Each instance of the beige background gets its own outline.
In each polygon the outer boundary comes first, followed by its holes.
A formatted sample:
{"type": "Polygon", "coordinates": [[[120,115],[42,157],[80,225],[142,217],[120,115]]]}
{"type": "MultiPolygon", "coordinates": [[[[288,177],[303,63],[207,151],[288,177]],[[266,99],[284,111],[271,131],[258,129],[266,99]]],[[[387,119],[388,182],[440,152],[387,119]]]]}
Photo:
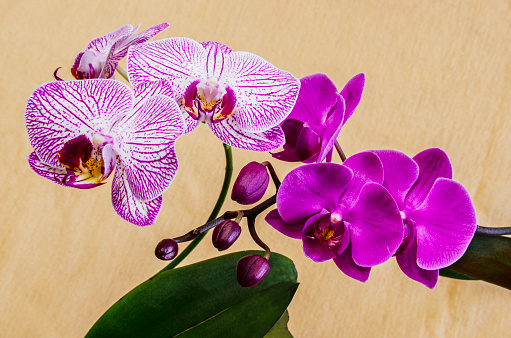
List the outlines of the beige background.
{"type": "MultiPolygon", "coordinates": [[[[155,226],[140,229],[118,218],[111,206],[109,185],[86,191],[63,188],[35,175],[24,160],[31,150],[24,124],[24,102],[38,85],[51,80],[53,70],[62,65],[61,76],[70,80],[69,70],[75,57],[90,40],[127,23],[142,24],[142,30],[165,21],[172,25],[158,37],[187,36],[199,41],[216,39],[234,49],[252,52],[299,77],[323,71],[341,88],[351,76],[365,71],[368,82],[360,106],[338,137],[347,154],[375,148],[395,148],[412,155],[428,147],[443,147],[451,157],[456,179],[469,190],[476,206],[479,224],[497,226],[510,225],[509,195],[511,191],[511,115],[510,7],[508,1],[238,1],[0,1],[0,62],[1,148],[0,228],[0,337],[82,337],[96,319],[118,298],[164,266],[153,254],[154,245],[161,239],[182,234],[206,219],[219,191],[224,165],[222,146],[205,126],[180,139],[177,145],[180,168],[175,181],[164,196],[164,206],[155,226]]],[[[475,337],[508,335],[511,328],[509,291],[483,282],[464,282],[442,279],[433,291],[403,276],[393,259],[375,268],[365,285],[343,275],[332,262],[317,264],[303,256],[300,242],[283,237],[261,220],[258,226],[262,238],[275,250],[295,259],[301,285],[290,307],[290,329],[296,337],[436,336],[475,337]]],[[[269,160],[270,155],[234,150],[235,173],[250,160],[269,160]]],[[[185,263],[189,263],[218,255],[208,237],[185,263]]],[[[256,248],[246,230],[230,251],[256,248]]],[[[296,165],[273,162],[282,176],[296,165]]],[[[235,210],[237,206],[229,201],[222,210],[235,210]]]]}

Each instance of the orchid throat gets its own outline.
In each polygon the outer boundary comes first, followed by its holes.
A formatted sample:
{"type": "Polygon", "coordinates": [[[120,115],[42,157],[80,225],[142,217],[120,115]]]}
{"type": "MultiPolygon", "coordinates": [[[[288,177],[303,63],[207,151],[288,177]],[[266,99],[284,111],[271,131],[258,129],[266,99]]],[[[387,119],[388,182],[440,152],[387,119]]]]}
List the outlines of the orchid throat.
{"type": "Polygon", "coordinates": [[[111,174],[113,167],[110,162],[113,158],[111,155],[113,140],[111,136],[97,134],[93,136],[92,143],[87,136],[81,135],[66,142],[57,155],[57,160],[68,170],[68,175],[63,179],[62,183],[68,186],[85,189],[92,188],[105,183],[104,180],[111,174]],[[105,152],[108,152],[108,159],[104,159],[105,152]]]}
{"type": "Polygon", "coordinates": [[[219,122],[233,114],[236,106],[236,98],[234,92],[230,87],[220,84],[216,78],[211,77],[207,79],[193,81],[186,89],[183,98],[183,110],[189,114],[194,119],[202,122],[213,123],[219,122]]]}

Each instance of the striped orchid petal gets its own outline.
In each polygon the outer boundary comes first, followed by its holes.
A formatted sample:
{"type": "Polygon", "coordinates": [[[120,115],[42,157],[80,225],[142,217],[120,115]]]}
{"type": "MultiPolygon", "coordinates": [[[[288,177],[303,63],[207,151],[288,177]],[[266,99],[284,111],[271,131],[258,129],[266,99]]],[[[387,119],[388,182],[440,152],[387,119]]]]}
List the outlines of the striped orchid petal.
{"type": "Polygon", "coordinates": [[[130,80],[137,88],[147,82],[155,82],[166,79],[172,88],[172,96],[178,103],[183,113],[187,114],[193,120],[185,119],[187,126],[186,133],[194,129],[199,122],[205,122],[222,141],[235,147],[259,151],[266,151],[276,149],[282,145],[280,133],[280,129],[275,129],[290,113],[298,95],[300,84],[298,80],[288,72],[278,69],[260,57],[246,52],[234,52],[222,43],[208,41],[201,43],[185,38],[174,38],[148,43],[130,48],[128,55],[128,72],[130,80]]]}
{"type": "Polygon", "coordinates": [[[161,208],[162,202],[162,197],[161,195],[150,201],[144,202],[136,198],[131,190],[128,177],[122,163],[118,161],[112,184],[112,202],[115,212],[124,219],[138,226],[145,226],[154,224],[161,208]]]}
{"type": "Polygon", "coordinates": [[[234,91],[238,102],[235,113],[241,128],[246,131],[253,132],[258,132],[266,130],[280,124],[290,113],[297,99],[300,87],[299,81],[290,73],[279,69],[260,57],[251,53],[241,52],[234,52],[229,55],[226,76],[228,80],[232,85],[234,91]]]}
{"type": "Polygon", "coordinates": [[[119,61],[125,57],[128,52],[128,47],[145,42],[169,26],[167,23],[162,23],[137,34],[136,32],[140,25],[134,28],[130,25],[125,25],[101,37],[96,38],[90,41],[84,52],[80,52],[77,56],[71,71],[72,75],[77,79],[112,78],[119,61]]]}
{"type": "Polygon", "coordinates": [[[51,166],[62,167],[57,158],[58,151],[62,149],[66,142],[81,135],[85,135],[92,139],[94,133],[108,133],[114,122],[132,110],[133,102],[133,94],[129,87],[119,82],[108,80],[87,80],[85,81],[61,81],[46,83],[36,89],[28,99],[25,112],[25,121],[31,145],[41,161],[51,166]]]}
{"type": "Polygon", "coordinates": [[[210,124],[209,126],[213,133],[224,143],[237,148],[254,151],[267,151],[275,149],[283,145],[285,140],[283,130],[278,126],[262,132],[254,133],[243,131],[238,125],[234,116],[232,116],[218,123],[210,124]]]}
{"type": "Polygon", "coordinates": [[[185,127],[179,108],[173,99],[163,96],[156,96],[148,99],[135,113],[117,125],[114,129],[120,159],[123,164],[131,190],[136,198],[143,201],[149,201],[159,196],[168,188],[174,177],[177,170],[177,160],[174,148],[175,141],[182,134],[185,127]]]}

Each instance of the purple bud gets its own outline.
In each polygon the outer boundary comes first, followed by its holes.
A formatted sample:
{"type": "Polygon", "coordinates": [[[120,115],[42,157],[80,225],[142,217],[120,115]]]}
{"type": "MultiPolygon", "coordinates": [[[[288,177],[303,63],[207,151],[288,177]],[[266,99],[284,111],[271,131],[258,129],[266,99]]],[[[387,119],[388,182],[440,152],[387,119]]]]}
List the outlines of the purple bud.
{"type": "Polygon", "coordinates": [[[170,239],[165,239],[161,241],[160,241],[157,246],[155,250],[155,254],[158,259],[163,260],[171,260],[177,255],[178,251],[178,245],[174,240],[170,239]]]}
{"type": "Polygon", "coordinates": [[[257,162],[251,162],[242,168],[234,184],[232,191],[231,199],[241,204],[246,205],[252,204],[260,200],[263,196],[269,184],[269,175],[265,166],[257,162]]]}
{"type": "Polygon", "coordinates": [[[242,258],[238,261],[236,271],[237,269],[237,280],[239,284],[243,287],[251,287],[256,285],[263,279],[270,269],[270,265],[267,259],[259,255],[250,255],[242,258]]]}
{"type": "Polygon", "coordinates": [[[231,220],[225,220],[215,227],[214,229],[212,238],[214,247],[221,251],[228,249],[237,239],[241,233],[241,229],[240,225],[236,222],[231,220]]]}

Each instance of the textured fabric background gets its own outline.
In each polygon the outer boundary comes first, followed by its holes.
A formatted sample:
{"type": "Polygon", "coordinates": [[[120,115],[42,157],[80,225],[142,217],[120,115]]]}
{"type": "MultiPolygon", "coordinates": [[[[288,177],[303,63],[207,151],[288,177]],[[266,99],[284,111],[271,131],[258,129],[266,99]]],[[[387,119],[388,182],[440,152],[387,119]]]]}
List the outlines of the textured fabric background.
{"type": "MultiPolygon", "coordinates": [[[[395,148],[411,156],[428,147],[442,147],[451,157],[455,179],[463,184],[472,195],[481,225],[502,226],[511,225],[509,206],[511,155],[511,94],[511,13],[509,0],[474,1],[232,1],[0,1],[0,67],[2,80],[0,84],[0,139],[2,184],[0,190],[0,337],[82,337],[98,317],[121,296],[164,266],[153,254],[154,245],[163,238],[177,236],[202,223],[209,214],[219,191],[224,168],[223,149],[205,125],[178,140],[177,147],[180,168],[173,184],[164,195],[164,206],[156,224],[144,229],[128,224],[116,215],[110,203],[110,184],[88,191],[63,188],[35,175],[25,161],[31,150],[24,124],[24,101],[37,86],[52,79],[53,70],[61,65],[60,77],[71,79],[69,70],[76,55],[92,39],[127,23],[142,24],[141,30],[166,21],[172,26],[156,38],[184,36],[200,41],[216,40],[234,49],[252,52],[299,77],[318,72],[327,73],[340,89],[355,73],[366,72],[367,84],[360,106],[338,137],[347,155],[368,149],[395,148]]],[[[442,279],[433,291],[405,277],[393,259],[373,269],[369,282],[361,283],[344,276],[332,262],[317,264],[303,256],[300,241],[284,238],[260,219],[258,225],[260,236],[276,251],[295,259],[301,285],[290,307],[290,331],[297,337],[435,336],[464,337],[503,336],[511,332],[509,291],[483,282],[466,282],[442,279]]],[[[249,160],[270,160],[270,155],[234,150],[235,175],[249,160]]],[[[186,264],[218,255],[208,237],[187,260],[186,264]]],[[[258,248],[245,230],[230,251],[258,248]]],[[[281,177],[296,165],[274,162],[281,177]]],[[[227,202],[223,210],[238,209],[235,203],[227,202]]]]}

